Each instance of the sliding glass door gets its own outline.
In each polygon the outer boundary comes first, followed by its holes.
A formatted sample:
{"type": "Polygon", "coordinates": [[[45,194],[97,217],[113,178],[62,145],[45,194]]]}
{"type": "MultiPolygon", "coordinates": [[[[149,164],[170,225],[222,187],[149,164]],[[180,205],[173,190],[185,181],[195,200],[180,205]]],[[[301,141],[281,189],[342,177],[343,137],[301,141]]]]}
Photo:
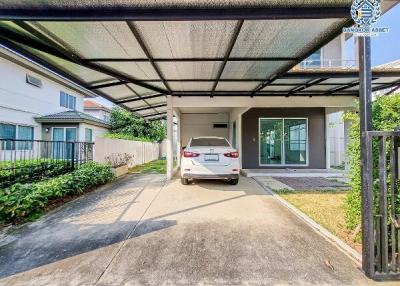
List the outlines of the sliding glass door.
{"type": "Polygon", "coordinates": [[[259,161],[260,165],[280,166],[285,165],[307,165],[308,163],[307,156],[308,158],[308,132],[307,119],[303,118],[260,118],[259,125],[259,132],[260,156],[259,161]]]}
{"type": "Polygon", "coordinates": [[[69,128],[59,127],[61,128],[55,127],[57,128],[53,128],[53,158],[62,159],[69,159],[73,157],[72,150],[72,144],[66,142],[72,142],[76,141],[77,137],[77,129],[73,127],[69,128]]]}

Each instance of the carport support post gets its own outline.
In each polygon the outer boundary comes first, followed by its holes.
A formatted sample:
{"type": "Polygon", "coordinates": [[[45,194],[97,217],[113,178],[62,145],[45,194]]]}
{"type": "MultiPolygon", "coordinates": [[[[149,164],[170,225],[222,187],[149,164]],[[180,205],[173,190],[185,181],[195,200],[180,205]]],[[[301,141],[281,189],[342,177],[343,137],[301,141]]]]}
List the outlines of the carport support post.
{"type": "Polygon", "coordinates": [[[167,178],[168,180],[172,179],[173,171],[173,114],[172,97],[171,95],[167,95],[167,131],[166,150],[166,159],[167,169],[166,167],[167,174],[167,178]]]}
{"type": "Polygon", "coordinates": [[[372,160],[371,143],[366,135],[366,131],[372,131],[372,109],[371,104],[372,100],[371,73],[371,48],[370,37],[361,37],[358,39],[359,57],[359,63],[360,97],[359,101],[360,107],[360,123],[361,157],[361,198],[362,240],[362,267],[365,273],[368,277],[372,277],[374,274],[374,249],[373,226],[373,204],[372,171],[372,160]]]}

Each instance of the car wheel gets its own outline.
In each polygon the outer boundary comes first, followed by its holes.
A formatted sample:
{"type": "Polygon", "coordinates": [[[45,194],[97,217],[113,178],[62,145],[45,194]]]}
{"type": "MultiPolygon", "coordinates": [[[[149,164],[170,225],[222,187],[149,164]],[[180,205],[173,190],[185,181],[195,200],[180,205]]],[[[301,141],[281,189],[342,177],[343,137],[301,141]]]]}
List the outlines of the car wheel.
{"type": "Polygon", "coordinates": [[[238,177],[237,179],[232,179],[228,181],[230,185],[237,185],[239,181],[238,177]]]}
{"type": "Polygon", "coordinates": [[[181,183],[184,185],[188,185],[189,181],[187,178],[181,178],[181,183]]]}

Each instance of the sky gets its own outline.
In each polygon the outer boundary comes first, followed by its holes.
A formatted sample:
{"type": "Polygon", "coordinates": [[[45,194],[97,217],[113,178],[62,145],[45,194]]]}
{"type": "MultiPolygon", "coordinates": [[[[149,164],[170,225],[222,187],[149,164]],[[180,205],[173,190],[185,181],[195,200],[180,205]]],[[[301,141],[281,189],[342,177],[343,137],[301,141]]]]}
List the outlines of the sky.
{"type": "MultiPolygon", "coordinates": [[[[398,4],[378,19],[374,26],[377,27],[386,27],[390,28],[389,33],[385,34],[380,34],[379,36],[371,38],[371,50],[372,56],[371,60],[373,66],[384,64],[392,61],[400,59],[400,4],[398,4]]],[[[355,60],[355,55],[354,38],[350,38],[352,39],[347,40],[345,48],[345,59],[350,60],[355,60]]]]}
{"type": "MultiPolygon", "coordinates": [[[[372,48],[371,46],[372,57],[371,61],[373,66],[384,64],[396,60],[400,60],[400,3],[379,18],[379,19],[375,25],[377,27],[389,27],[390,29],[389,33],[385,34],[380,34],[379,36],[371,38],[372,48]]],[[[355,52],[354,39],[353,37],[346,41],[345,50],[345,60],[355,60],[355,52]]],[[[96,97],[95,101],[110,108],[113,104],[109,101],[100,97],[96,97]]]]}

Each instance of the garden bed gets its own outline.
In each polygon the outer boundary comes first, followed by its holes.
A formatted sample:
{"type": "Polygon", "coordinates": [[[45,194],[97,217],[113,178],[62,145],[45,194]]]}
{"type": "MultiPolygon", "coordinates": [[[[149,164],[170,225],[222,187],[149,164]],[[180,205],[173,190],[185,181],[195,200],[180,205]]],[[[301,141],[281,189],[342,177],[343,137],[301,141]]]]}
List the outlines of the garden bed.
{"type": "Polygon", "coordinates": [[[354,249],[361,253],[361,244],[355,241],[354,240],[353,233],[346,228],[345,215],[345,202],[347,191],[339,190],[336,191],[332,190],[319,190],[307,191],[285,190],[274,190],[277,194],[322,226],[344,241],[354,249]]]}
{"type": "Polygon", "coordinates": [[[29,184],[24,184],[18,183],[4,189],[0,189],[0,223],[5,224],[15,224],[36,219],[43,213],[54,205],[58,206],[66,200],[70,200],[94,187],[108,182],[112,180],[114,176],[110,166],[95,164],[97,163],[87,163],[80,166],[75,170],[69,173],[45,180],[29,184]]]}
{"type": "MultiPolygon", "coordinates": [[[[156,160],[143,164],[135,166],[128,170],[132,173],[151,174],[149,173],[162,174],[166,174],[166,160],[162,159],[160,160],[156,160]]],[[[176,162],[174,160],[174,167],[176,166],[176,162]]]]}

